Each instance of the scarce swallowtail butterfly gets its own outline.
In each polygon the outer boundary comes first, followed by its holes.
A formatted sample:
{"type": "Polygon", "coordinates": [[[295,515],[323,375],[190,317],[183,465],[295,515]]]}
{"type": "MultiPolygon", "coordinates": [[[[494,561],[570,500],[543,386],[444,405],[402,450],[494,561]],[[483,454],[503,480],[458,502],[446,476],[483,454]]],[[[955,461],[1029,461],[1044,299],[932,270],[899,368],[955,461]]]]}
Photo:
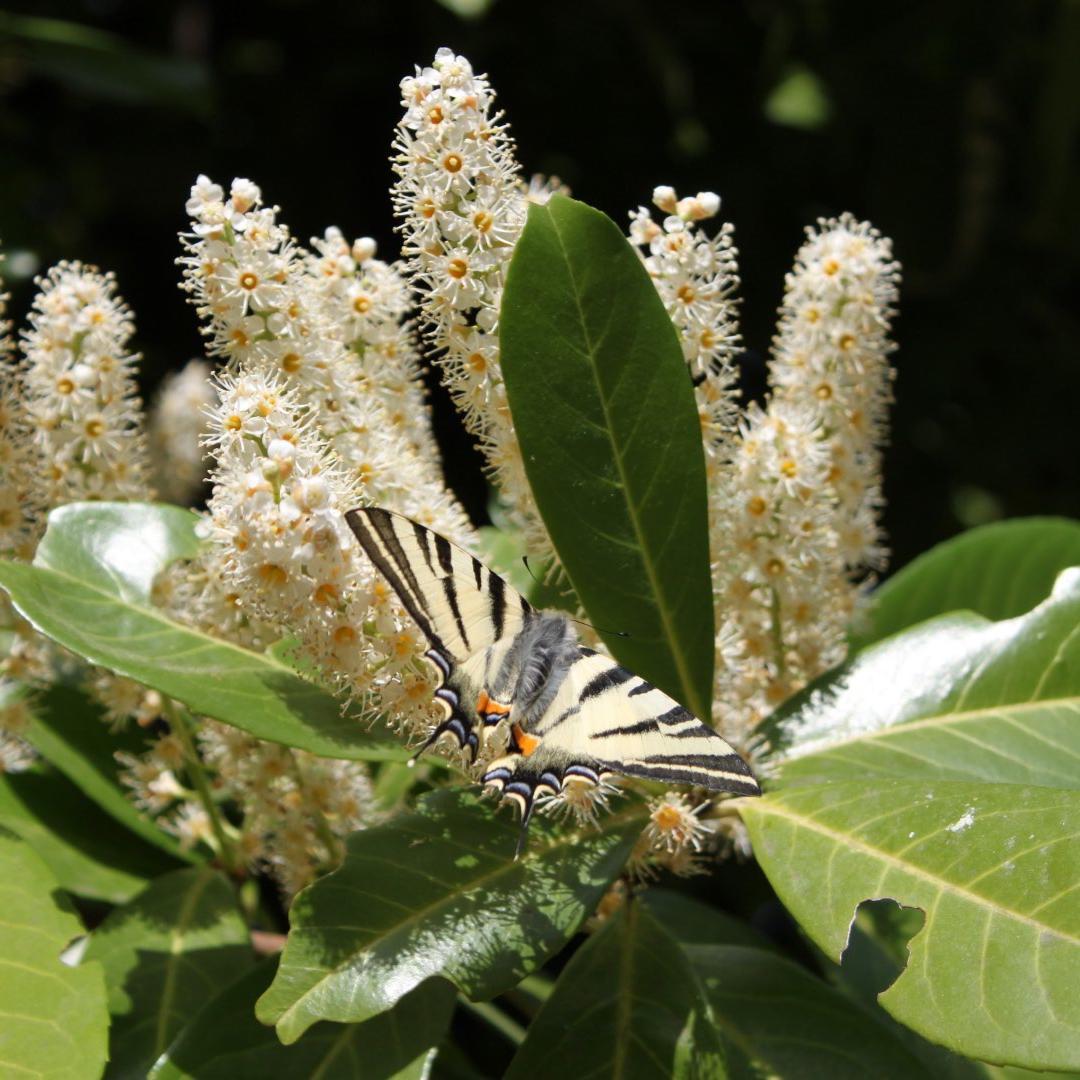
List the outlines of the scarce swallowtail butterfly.
{"type": "Polygon", "coordinates": [[[440,682],[434,693],[445,715],[418,753],[448,735],[475,761],[485,731],[505,722],[509,728],[508,754],[490,763],[481,781],[520,805],[522,825],[519,854],[537,798],[557,795],[569,784],[600,785],[611,773],[757,796],[761,791],[747,764],[720,736],[662,691],[605,656],[579,644],[567,616],[537,610],[475,557],[418,523],[383,508],[365,508],[348,511],[346,519],[362,547],[428,641],[427,658],[436,668],[440,682]]]}

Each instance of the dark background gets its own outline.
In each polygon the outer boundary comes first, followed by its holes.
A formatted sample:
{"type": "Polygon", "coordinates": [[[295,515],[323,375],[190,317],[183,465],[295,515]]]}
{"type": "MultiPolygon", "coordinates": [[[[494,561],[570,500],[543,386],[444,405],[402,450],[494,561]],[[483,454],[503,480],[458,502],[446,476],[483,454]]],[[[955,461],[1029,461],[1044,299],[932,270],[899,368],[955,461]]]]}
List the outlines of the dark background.
{"type": "MultiPolygon", "coordinates": [[[[676,5],[614,0],[498,1],[468,18],[448,0],[372,0],[343,4],[39,0],[0,11],[0,231],[17,320],[30,302],[29,275],[66,256],[113,268],[136,315],[147,389],[201,348],[193,313],[176,287],[176,241],[188,188],[199,171],[227,185],[234,174],[254,178],[301,241],[335,222],[349,235],[375,235],[384,256],[397,254],[388,197],[388,156],[401,76],[448,44],[491,75],[529,171],[555,172],[619,222],[659,184],[720,191],[742,255],[747,392],[759,395],[775,309],[805,223],[849,208],[890,234],[904,266],[893,436],[887,459],[888,525],[899,565],[959,529],[998,517],[1050,512],[1080,516],[1076,467],[1080,375],[1077,272],[1080,213],[1076,134],[1080,123],[1080,5],[1073,1],[891,4],[684,0],[676,5]]],[[[442,395],[435,398],[450,479],[477,519],[486,503],[479,466],[442,395]]]]}

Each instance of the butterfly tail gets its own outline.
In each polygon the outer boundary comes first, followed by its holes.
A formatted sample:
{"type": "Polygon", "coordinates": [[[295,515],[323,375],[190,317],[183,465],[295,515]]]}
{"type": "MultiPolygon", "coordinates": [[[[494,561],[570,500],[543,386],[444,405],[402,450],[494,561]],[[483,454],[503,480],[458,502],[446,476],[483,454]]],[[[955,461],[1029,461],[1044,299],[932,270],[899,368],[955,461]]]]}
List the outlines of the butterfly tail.
{"type": "Polygon", "coordinates": [[[519,833],[514,855],[514,861],[518,861],[524,852],[527,843],[529,826],[531,822],[535,802],[530,800],[522,813],[519,833]]]}

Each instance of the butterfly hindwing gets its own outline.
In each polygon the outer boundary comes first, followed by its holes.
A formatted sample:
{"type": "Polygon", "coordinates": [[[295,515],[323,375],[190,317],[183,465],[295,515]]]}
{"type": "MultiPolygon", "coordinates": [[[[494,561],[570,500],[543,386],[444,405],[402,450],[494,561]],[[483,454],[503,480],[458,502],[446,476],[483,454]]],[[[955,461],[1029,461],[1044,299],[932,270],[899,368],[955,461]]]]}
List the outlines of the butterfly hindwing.
{"type": "Polygon", "coordinates": [[[624,775],[697,786],[744,795],[760,795],[760,789],[747,764],[721,736],[658,688],[601,655],[590,658],[595,670],[589,683],[581,689],[580,736],[591,757],[600,762],[605,769],[624,775]]]}
{"type": "Polygon", "coordinates": [[[521,803],[526,821],[536,798],[559,793],[567,783],[589,779],[598,784],[610,773],[692,785],[744,795],[757,795],[761,791],[748,766],[724,739],[660,690],[603,655],[581,646],[561,678],[558,690],[541,716],[530,721],[527,732],[514,728],[518,752],[493,763],[483,780],[521,803]]]}
{"type": "Polygon", "coordinates": [[[479,745],[477,722],[496,724],[501,715],[495,706],[489,713],[479,709],[485,667],[490,667],[492,655],[504,648],[535,613],[526,600],[501,578],[467,552],[413,520],[379,508],[360,508],[346,513],[347,522],[363,548],[427,640],[429,647],[426,656],[437,670],[440,684],[435,694],[446,714],[426,746],[448,732],[475,758],[479,745]]]}

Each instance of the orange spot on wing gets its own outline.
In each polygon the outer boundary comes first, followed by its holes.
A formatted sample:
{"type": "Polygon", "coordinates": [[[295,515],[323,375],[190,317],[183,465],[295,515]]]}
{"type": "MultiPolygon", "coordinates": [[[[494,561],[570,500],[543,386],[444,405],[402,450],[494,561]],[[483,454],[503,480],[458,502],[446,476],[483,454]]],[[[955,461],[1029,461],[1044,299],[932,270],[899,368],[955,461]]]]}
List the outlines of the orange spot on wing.
{"type": "Polygon", "coordinates": [[[490,698],[486,691],[481,691],[477,699],[476,710],[479,715],[484,716],[496,715],[503,716],[507,715],[511,712],[511,707],[497,702],[490,698]]]}
{"type": "Polygon", "coordinates": [[[531,755],[539,745],[540,739],[525,733],[518,724],[513,724],[512,729],[515,742],[520,749],[522,754],[527,757],[531,755]]]}

